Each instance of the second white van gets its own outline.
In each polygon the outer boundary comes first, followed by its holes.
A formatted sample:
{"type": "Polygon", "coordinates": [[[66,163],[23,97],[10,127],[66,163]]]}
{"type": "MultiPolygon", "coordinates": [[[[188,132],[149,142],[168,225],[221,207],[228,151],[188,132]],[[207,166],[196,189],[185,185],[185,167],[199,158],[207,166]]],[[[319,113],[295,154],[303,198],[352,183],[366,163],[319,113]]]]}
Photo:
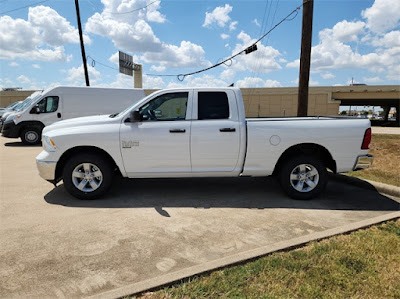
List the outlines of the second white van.
{"type": "Polygon", "coordinates": [[[44,127],[61,120],[94,115],[112,114],[120,112],[146,96],[143,89],[126,89],[108,88],[86,87],[76,87],[60,86],[48,89],[40,93],[35,95],[28,105],[21,111],[16,112],[8,116],[4,122],[2,128],[2,136],[12,138],[21,138],[23,143],[31,145],[40,143],[41,137],[41,133],[44,127]]]}

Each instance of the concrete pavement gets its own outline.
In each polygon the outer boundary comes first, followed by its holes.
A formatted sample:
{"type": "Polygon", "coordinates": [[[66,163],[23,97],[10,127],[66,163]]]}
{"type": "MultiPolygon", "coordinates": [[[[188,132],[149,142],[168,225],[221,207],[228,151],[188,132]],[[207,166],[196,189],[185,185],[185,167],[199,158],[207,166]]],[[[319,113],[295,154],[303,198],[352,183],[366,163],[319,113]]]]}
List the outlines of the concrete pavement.
{"type": "Polygon", "coordinates": [[[333,180],[329,182],[326,192],[321,198],[310,201],[295,201],[287,198],[272,178],[121,180],[117,181],[106,198],[94,201],[82,201],[69,196],[61,184],[56,188],[39,177],[35,165],[35,156],[41,151],[41,147],[24,147],[21,143],[0,137],[0,180],[1,186],[0,217],[0,297],[11,298],[29,297],[36,298],[84,298],[88,297],[115,298],[170,282],[184,277],[257,256],[276,250],[350,230],[400,216],[398,199],[382,195],[376,191],[333,180]]]}

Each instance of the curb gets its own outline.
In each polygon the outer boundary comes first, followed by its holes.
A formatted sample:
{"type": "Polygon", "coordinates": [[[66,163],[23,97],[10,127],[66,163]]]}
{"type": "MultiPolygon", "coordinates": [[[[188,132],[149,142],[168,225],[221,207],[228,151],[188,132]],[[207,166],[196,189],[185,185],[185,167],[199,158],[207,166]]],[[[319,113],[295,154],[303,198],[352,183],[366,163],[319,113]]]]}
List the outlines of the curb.
{"type": "Polygon", "coordinates": [[[389,195],[400,198],[400,187],[398,187],[374,181],[366,180],[341,174],[330,174],[330,179],[347,183],[351,184],[358,187],[370,190],[374,190],[384,194],[389,195]]]}
{"type": "Polygon", "coordinates": [[[324,231],[318,232],[284,241],[279,242],[273,245],[265,246],[251,250],[204,263],[146,280],[88,297],[92,299],[100,299],[119,298],[136,294],[146,291],[169,285],[175,282],[197,275],[229,266],[237,264],[256,258],[262,257],[277,251],[286,250],[302,246],[313,241],[317,241],[345,233],[348,233],[390,220],[400,218],[400,211],[394,212],[368,219],[324,231]]]}

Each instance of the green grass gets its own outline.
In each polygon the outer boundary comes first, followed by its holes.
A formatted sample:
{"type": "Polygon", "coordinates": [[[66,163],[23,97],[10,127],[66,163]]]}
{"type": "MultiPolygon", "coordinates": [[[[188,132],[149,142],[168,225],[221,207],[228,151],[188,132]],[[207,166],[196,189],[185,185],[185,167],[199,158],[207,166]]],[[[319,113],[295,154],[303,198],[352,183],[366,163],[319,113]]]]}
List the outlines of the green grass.
{"type": "Polygon", "coordinates": [[[374,157],[374,161],[371,168],[365,170],[347,173],[348,175],[364,179],[380,182],[397,186],[400,186],[400,166],[400,135],[372,134],[372,141],[370,147],[370,152],[374,157]]]}
{"type": "Polygon", "coordinates": [[[197,276],[157,291],[141,294],[138,298],[350,298],[400,298],[400,219],[344,235],[337,236],[317,242],[313,242],[301,248],[286,252],[278,252],[245,264],[226,268],[205,275],[197,276]]]}

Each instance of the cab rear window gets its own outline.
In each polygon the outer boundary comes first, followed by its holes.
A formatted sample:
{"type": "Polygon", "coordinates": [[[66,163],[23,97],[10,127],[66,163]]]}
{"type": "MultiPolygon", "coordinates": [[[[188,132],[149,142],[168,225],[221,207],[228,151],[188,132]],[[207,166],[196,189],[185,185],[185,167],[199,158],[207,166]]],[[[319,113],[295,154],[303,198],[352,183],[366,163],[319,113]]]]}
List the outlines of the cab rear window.
{"type": "Polygon", "coordinates": [[[229,118],[229,108],[228,97],[225,92],[198,92],[198,120],[215,119],[225,119],[229,118]]]}

